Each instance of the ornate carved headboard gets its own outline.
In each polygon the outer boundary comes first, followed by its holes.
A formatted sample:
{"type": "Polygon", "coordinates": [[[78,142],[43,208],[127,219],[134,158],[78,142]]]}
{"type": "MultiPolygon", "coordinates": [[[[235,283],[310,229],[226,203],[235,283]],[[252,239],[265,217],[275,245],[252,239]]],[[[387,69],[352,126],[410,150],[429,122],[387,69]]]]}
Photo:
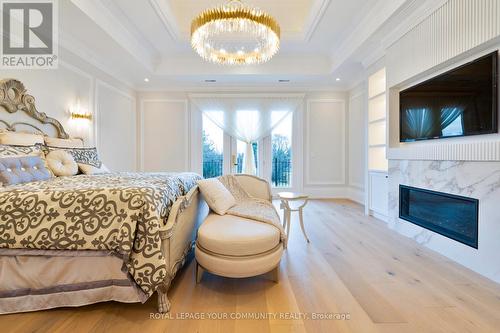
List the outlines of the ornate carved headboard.
{"type": "Polygon", "coordinates": [[[45,113],[37,111],[35,104],[35,98],[27,93],[25,87],[20,81],[13,79],[0,80],[0,128],[5,128],[12,131],[28,130],[28,131],[65,139],[70,138],[59,121],[46,115],[45,113]]]}

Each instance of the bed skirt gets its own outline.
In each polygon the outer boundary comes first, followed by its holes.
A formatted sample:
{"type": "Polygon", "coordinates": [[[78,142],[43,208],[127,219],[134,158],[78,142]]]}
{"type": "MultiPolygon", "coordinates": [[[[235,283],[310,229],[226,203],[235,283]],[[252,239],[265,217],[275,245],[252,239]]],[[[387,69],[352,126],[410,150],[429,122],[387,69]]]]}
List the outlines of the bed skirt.
{"type": "Polygon", "coordinates": [[[107,252],[95,251],[56,251],[16,250],[0,249],[0,314],[33,311],[62,307],[72,307],[107,301],[116,301],[128,303],[142,302],[146,300],[145,296],[123,270],[123,260],[107,252]]]}

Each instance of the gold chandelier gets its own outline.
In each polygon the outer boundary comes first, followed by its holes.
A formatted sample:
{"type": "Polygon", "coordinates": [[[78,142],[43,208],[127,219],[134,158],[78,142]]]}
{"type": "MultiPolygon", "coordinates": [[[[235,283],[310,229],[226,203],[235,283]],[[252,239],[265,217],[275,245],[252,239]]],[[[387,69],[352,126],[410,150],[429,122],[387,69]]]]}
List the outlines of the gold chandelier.
{"type": "Polygon", "coordinates": [[[279,50],[280,40],[280,27],[274,18],[259,9],[246,6],[239,0],[229,0],[227,4],[203,12],[191,22],[191,44],[194,50],[205,60],[220,64],[239,65],[264,63],[271,59],[279,50]]]}

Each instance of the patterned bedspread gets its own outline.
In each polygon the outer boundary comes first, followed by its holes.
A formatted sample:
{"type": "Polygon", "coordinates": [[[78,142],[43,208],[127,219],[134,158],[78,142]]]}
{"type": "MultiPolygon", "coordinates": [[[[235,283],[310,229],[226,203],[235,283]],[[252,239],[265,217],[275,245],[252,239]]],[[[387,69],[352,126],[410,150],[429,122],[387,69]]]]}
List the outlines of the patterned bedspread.
{"type": "Polygon", "coordinates": [[[142,291],[149,297],[163,282],[167,272],[165,262],[161,252],[160,227],[166,222],[172,205],[178,197],[186,194],[201,177],[193,173],[112,173],[99,175],[81,175],[70,177],[59,177],[48,181],[36,182],[0,188],[0,248],[68,250],[108,250],[123,258],[125,267],[142,291]]]}

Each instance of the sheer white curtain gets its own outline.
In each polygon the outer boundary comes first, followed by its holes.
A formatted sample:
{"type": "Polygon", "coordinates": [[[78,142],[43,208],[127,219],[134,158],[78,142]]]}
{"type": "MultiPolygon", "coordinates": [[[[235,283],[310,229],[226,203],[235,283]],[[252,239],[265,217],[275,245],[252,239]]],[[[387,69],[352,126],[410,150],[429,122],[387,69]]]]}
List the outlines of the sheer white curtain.
{"type": "Polygon", "coordinates": [[[212,121],[226,133],[233,137],[246,143],[243,166],[243,173],[255,175],[257,170],[254,161],[254,156],[252,143],[256,142],[262,138],[270,135],[273,129],[302,103],[304,96],[298,94],[288,95],[272,96],[212,95],[195,95],[191,96],[191,100],[194,106],[203,112],[204,115],[212,121]]]}

